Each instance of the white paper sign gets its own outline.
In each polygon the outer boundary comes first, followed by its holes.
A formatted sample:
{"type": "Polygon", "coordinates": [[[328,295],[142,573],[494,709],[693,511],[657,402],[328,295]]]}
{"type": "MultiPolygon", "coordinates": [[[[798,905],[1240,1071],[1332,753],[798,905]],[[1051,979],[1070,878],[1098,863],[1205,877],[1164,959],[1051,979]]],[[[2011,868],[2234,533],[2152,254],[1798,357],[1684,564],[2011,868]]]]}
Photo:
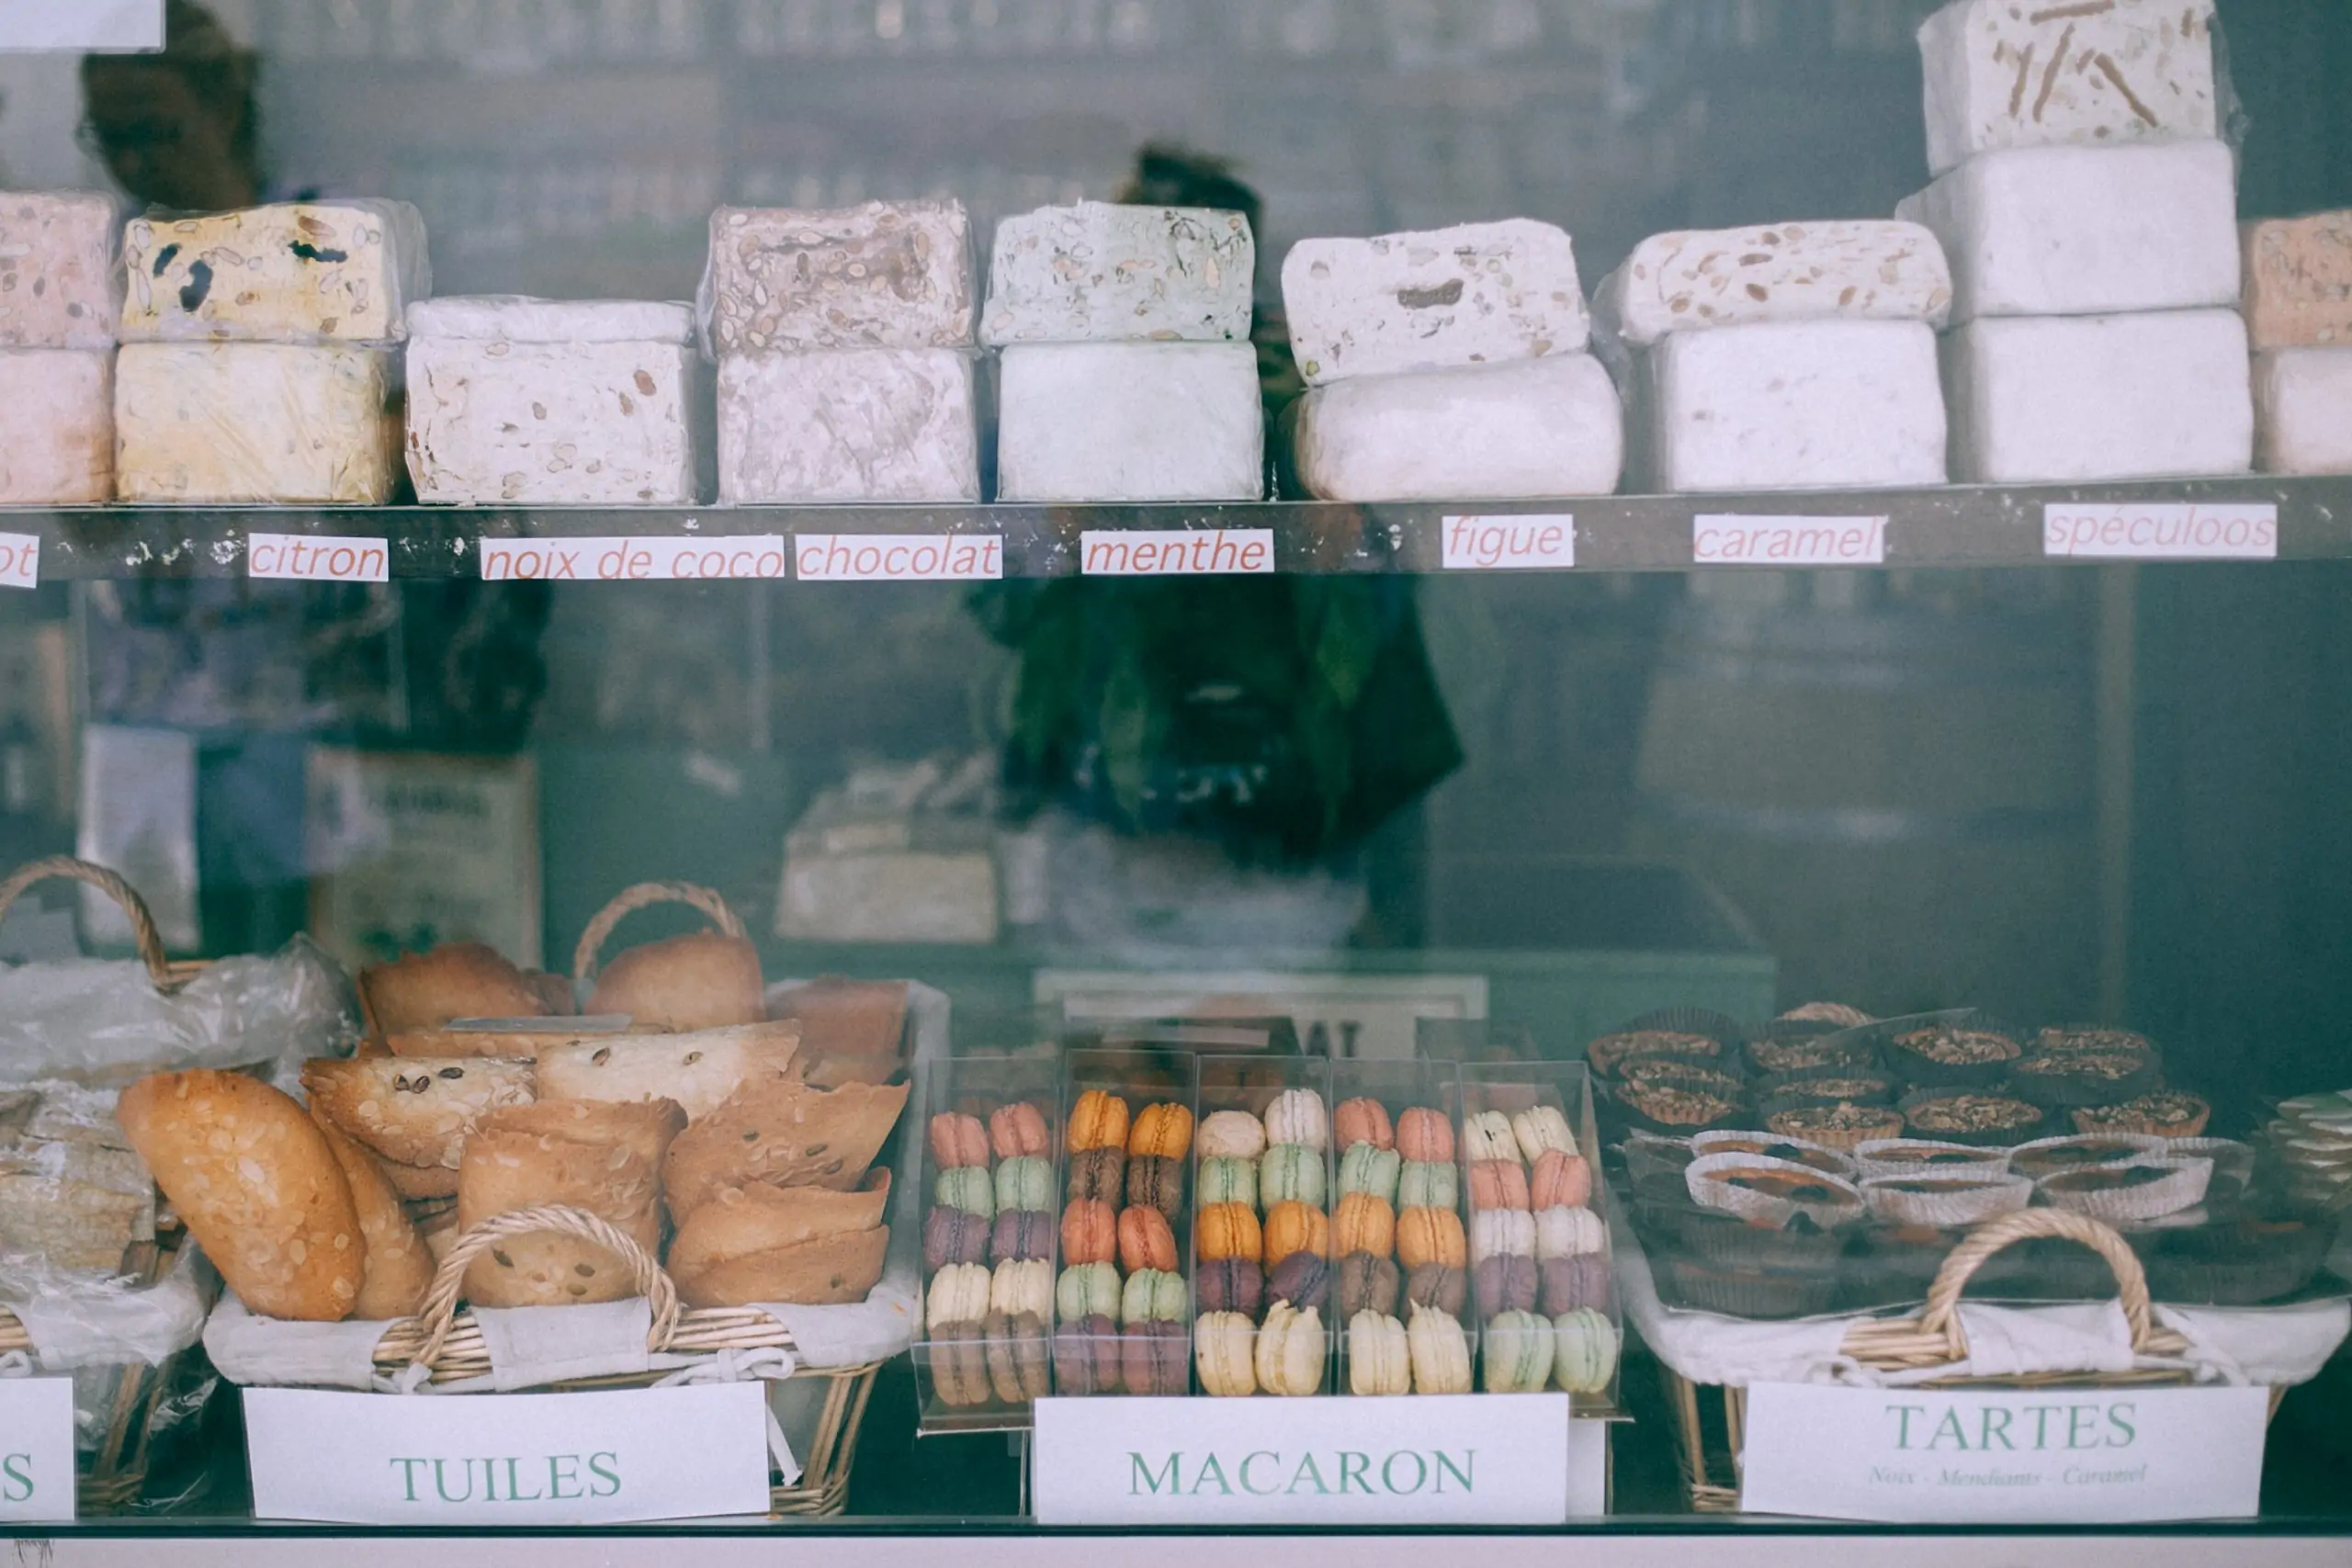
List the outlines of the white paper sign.
{"type": "Polygon", "coordinates": [[[795,576],[802,581],[974,581],[1001,580],[1003,575],[1002,538],[997,536],[909,535],[801,535],[795,537],[795,576]]]}
{"type": "Polygon", "coordinates": [[[1693,562],[1703,565],[1748,565],[1772,567],[1865,567],[1885,563],[1886,516],[1822,516],[1701,514],[1692,519],[1693,562]]]}
{"type": "Polygon", "coordinates": [[[384,582],[388,581],[389,540],[382,537],[288,535],[256,533],[248,536],[246,553],[247,573],[250,578],[327,581],[384,582]]]}
{"type": "Polygon", "coordinates": [[[787,553],[781,535],[684,538],[673,536],[585,536],[552,539],[479,539],[479,570],[483,581],[614,581],[783,579],[786,574],[787,553]]]}
{"type": "Polygon", "coordinates": [[[2257,1514],[2268,1396],[2262,1387],[1995,1390],[1862,1389],[1766,1383],[1749,1389],[1741,1504],[1742,1511],[1901,1523],[2122,1523],[2251,1517],[2257,1514]]]}
{"type": "Polygon", "coordinates": [[[1275,569],[1272,529],[1231,528],[1163,531],[1084,531],[1081,536],[1081,572],[1091,576],[1125,576],[1271,574],[1275,569]]]}
{"type": "Polygon", "coordinates": [[[1546,1525],[1568,1517],[1569,1400],[1560,1393],[1375,1399],[1345,1397],[1235,1400],[1174,1398],[1047,1399],[1036,1402],[1032,1496],[1041,1524],[1216,1527],[1250,1524],[1433,1525],[1546,1525]]]}
{"type": "Polygon", "coordinates": [[[164,42],[164,0],[0,0],[0,51],[140,51],[162,50],[164,42]]]}
{"type": "Polygon", "coordinates": [[[578,1525],[766,1513],[770,1504],[764,1383],[742,1382],[606,1393],[398,1396],[290,1389],[246,1388],[243,1396],[255,1517],[364,1524],[578,1525]]]}
{"type": "Polygon", "coordinates": [[[40,539],[39,536],[20,533],[0,533],[0,587],[28,589],[38,586],[40,572],[40,539]]]}
{"type": "Polygon", "coordinates": [[[64,1522],[75,1518],[76,1485],[71,1379],[61,1377],[0,1378],[0,1522],[64,1522]]]}
{"type": "Polygon", "coordinates": [[[2231,504],[2123,502],[2120,503],[2050,503],[2045,506],[2044,554],[2049,558],[2135,559],[2276,559],[2278,541],[2277,506],[2265,503],[2231,504]]]}
{"type": "Polygon", "coordinates": [[[1442,569],[1446,570],[1562,570],[1575,567],[1575,526],[1572,513],[1542,514],[1448,515],[1442,519],[1442,569]]]}

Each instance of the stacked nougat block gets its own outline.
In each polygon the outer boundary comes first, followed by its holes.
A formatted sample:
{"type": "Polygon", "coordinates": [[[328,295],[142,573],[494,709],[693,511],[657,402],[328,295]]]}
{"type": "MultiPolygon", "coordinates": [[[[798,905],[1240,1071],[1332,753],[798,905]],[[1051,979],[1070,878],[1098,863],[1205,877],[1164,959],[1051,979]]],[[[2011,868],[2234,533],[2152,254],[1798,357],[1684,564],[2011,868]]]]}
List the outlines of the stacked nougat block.
{"type": "Polygon", "coordinates": [[[179,219],[139,218],[127,225],[122,243],[127,275],[115,392],[118,491],[124,501],[167,502],[380,503],[392,499],[401,475],[399,347],[408,302],[431,293],[424,227],[415,209],[399,201],[298,202],[179,219]]]}
{"type": "Polygon", "coordinates": [[[1667,233],[1645,241],[1595,294],[1600,332],[1625,351],[1620,361],[1631,381],[1635,479],[1641,487],[1669,492],[1930,485],[1945,482],[1947,427],[1935,336],[1951,304],[1951,276],[1935,235],[1905,221],[1792,222],[1724,231],[1667,233]]]}
{"type": "Polygon", "coordinates": [[[1255,352],[1249,339],[1256,250],[1248,222],[1238,212],[1085,203],[1005,219],[995,237],[980,336],[1000,354],[998,491],[1001,501],[1037,502],[1245,501],[1263,495],[1263,424],[1255,352]]]}
{"type": "Polygon", "coordinates": [[[1315,497],[1340,501],[1514,499],[1608,493],[1615,489],[1623,465],[1623,419],[1617,393],[1602,366],[1589,354],[1589,321],[1568,234],[1546,223],[1518,220],[1425,232],[1301,242],[1284,259],[1283,290],[1296,362],[1311,390],[1291,411],[1292,456],[1298,479],[1315,497]]]}
{"type": "Polygon", "coordinates": [[[1952,0],[1921,27],[1932,185],[1897,209],[1937,232],[1951,263],[1956,294],[1943,355],[1955,479],[1992,482],[2077,481],[2245,471],[2253,459],[2253,422],[2232,149],[2217,139],[2211,0],[2106,0],[2102,5],[2022,6],[2007,0],[1952,0]]]}
{"type": "Polygon", "coordinates": [[[2253,350],[2259,465],[2265,471],[2285,474],[2352,474],[2352,211],[2336,211],[2302,219],[2250,223],[2244,231],[2245,311],[2253,350]]]}
{"type": "Polygon", "coordinates": [[[0,193],[0,504],[70,504],[105,502],[113,495],[112,385],[120,281],[115,249],[117,224],[111,200],[94,193],[0,193]]]}
{"type": "Polygon", "coordinates": [[[970,245],[965,209],[956,201],[876,201],[836,210],[721,208],[713,214],[702,303],[706,348],[716,357],[719,497],[723,503],[967,503],[980,500],[970,245]]]}
{"type": "Polygon", "coordinates": [[[685,304],[631,301],[558,301],[510,297],[453,297],[417,302],[409,308],[406,358],[407,461],[418,500],[425,503],[618,506],[691,503],[696,499],[701,398],[693,310],[685,304]]]}

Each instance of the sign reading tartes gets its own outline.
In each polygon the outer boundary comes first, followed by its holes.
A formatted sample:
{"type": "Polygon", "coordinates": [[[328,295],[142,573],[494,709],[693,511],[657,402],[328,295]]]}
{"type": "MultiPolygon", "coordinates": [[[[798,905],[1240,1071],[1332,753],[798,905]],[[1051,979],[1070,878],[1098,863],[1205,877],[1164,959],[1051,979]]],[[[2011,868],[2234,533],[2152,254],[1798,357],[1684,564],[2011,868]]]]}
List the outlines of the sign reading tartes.
{"type": "Polygon", "coordinates": [[[76,1488],[72,1381],[64,1377],[0,1378],[0,1522],[66,1522],[75,1518],[76,1488]]]}

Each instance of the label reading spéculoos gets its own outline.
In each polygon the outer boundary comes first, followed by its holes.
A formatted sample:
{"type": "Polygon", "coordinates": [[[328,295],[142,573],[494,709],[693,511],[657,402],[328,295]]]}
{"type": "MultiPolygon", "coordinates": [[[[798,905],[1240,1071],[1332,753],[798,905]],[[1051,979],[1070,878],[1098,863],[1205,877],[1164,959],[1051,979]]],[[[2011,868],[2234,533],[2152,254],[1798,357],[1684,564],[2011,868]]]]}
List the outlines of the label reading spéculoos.
{"type": "Polygon", "coordinates": [[[2054,502],[2045,505],[2043,551],[2045,558],[2124,560],[2276,559],[2278,547],[2278,507],[2268,503],[2054,502]]]}

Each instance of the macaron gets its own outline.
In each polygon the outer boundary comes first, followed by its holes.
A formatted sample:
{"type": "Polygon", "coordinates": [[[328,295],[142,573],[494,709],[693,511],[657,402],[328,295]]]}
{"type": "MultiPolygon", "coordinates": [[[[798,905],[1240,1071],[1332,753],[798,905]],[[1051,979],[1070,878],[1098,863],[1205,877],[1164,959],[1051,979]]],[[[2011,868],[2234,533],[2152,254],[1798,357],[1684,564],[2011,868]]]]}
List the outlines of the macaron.
{"type": "Polygon", "coordinates": [[[1049,1262],[1039,1260],[1010,1260],[998,1264],[991,1277],[989,1311],[1012,1316],[1029,1314],[1041,1320],[1053,1314],[1056,1283],[1049,1262]]]}
{"type": "Polygon", "coordinates": [[[941,1205],[959,1208],[978,1215],[984,1221],[992,1219],[995,1208],[993,1182],[986,1164],[976,1166],[949,1168],[939,1171],[934,1189],[935,1201],[941,1205]]]}
{"type": "Polygon", "coordinates": [[[1321,1208],[1293,1200],[1271,1205],[1262,1225],[1261,1260],[1270,1268],[1297,1251],[1311,1251],[1327,1258],[1331,1252],[1329,1221],[1321,1208]]]}
{"type": "Polygon", "coordinates": [[[1261,1258],[1263,1245],[1261,1228],[1254,1210],[1239,1202],[1221,1202],[1200,1209],[1194,1225],[1194,1248],[1203,1261],[1214,1261],[1235,1258],[1247,1258],[1255,1262],[1261,1258]]]}
{"type": "Polygon", "coordinates": [[[1371,1193],[1352,1192],[1342,1195],[1331,1216],[1331,1250],[1340,1255],[1360,1251],[1385,1258],[1395,1250],[1396,1213],[1385,1200],[1371,1193]]]}
{"type": "Polygon", "coordinates": [[[1255,1378],[1261,1389],[1272,1394],[1294,1397],[1309,1396],[1321,1393],[1329,1348],[1317,1307],[1297,1307],[1278,1299],[1269,1306],[1264,1323],[1259,1328],[1255,1348],[1255,1378]]]}
{"type": "Polygon", "coordinates": [[[1154,1269],[1137,1271],[1126,1280],[1121,1295],[1120,1322],[1124,1327],[1154,1321],[1182,1322],[1187,1314],[1187,1293],[1183,1279],[1177,1273],[1154,1269]]]}
{"type": "Polygon", "coordinates": [[[1451,1165],[1454,1161],[1455,1143],[1450,1121],[1442,1111],[1426,1107],[1413,1107],[1403,1111],[1396,1121],[1396,1146],[1406,1162],[1451,1165]]]}
{"type": "Polygon", "coordinates": [[[1269,1298],[1277,1303],[1287,1303],[1295,1308],[1322,1307],[1329,1301],[1333,1273],[1328,1261],[1314,1252],[1296,1252],[1276,1264],[1267,1276],[1266,1289],[1269,1298]]]}
{"type": "Polygon", "coordinates": [[[1343,1101],[1333,1110],[1333,1140],[1340,1150],[1346,1151],[1359,1145],[1367,1145],[1383,1152],[1395,1147],[1395,1130],[1385,1108],[1377,1100],[1361,1097],[1343,1101]]]}
{"type": "Polygon", "coordinates": [[[1126,1201],[1129,1207],[1141,1206],[1156,1209],[1171,1219],[1181,1212],[1183,1200],[1183,1164],[1181,1159],[1158,1155],[1130,1156],[1127,1170],[1126,1201]]]}
{"type": "Polygon", "coordinates": [[[1212,1261],[1203,1261],[1196,1270],[1195,1284],[1200,1312],[1235,1312],[1254,1322],[1261,1311],[1264,1298],[1264,1277],[1260,1262],[1253,1257],[1238,1257],[1212,1261]]]}
{"type": "Polygon", "coordinates": [[[1324,1201],[1326,1188],[1324,1153],[1297,1143],[1281,1142],[1272,1145],[1260,1161],[1259,1186],[1261,1201],[1268,1209],[1284,1201],[1297,1201],[1318,1206],[1324,1201]]]}
{"type": "Polygon", "coordinates": [[[1411,1269],[1405,1281],[1406,1300],[1410,1306],[1431,1308],[1459,1319],[1467,1301],[1470,1276],[1463,1267],[1427,1261],[1411,1269]]]}
{"type": "Polygon", "coordinates": [[[1523,1159],[1532,1162],[1546,1151],[1576,1156],[1580,1151],[1563,1111],[1554,1106],[1541,1104],[1511,1115],[1510,1126],[1523,1159]]]}
{"type": "Polygon", "coordinates": [[[942,1205],[932,1208],[926,1214],[923,1228],[924,1268],[933,1272],[952,1264],[975,1264],[982,1261],[989,1246],[989,1224],[966,1210],[942,1205]]]}
{"type": "Polygon", "coordinates": [[[1402,1395],[1410,1391],[1410,1354],[1405,1325],[1391,1314],[1365,1309],[1351,1315],[1348,1323],[1347,1344],[1350,1392],[1357,1395],[1402,1395]]]}
{"type": "Polygon", "coordinates": [[[964,1408],[989,1404],[993,1393],[987,1365],[983,1323],[976,1320],[944,1325],[933,1333],[927,1358],[933,1386],[942,1404],[964,1408]]]}
{"type": "Polygon", "coordinates": [[[1330,1125],[1322,1097],[1311,1089],[1291,1089],[1279,1093],[1266,1110],[1263,1118],[1267,1141],[1271,1145],[1297,1145],[1320,1152],[1329,1149],[1330,1125]]]}
{"type": "Polygon", "coordinates": [[[1366,1310],[1380,1315],[1394,1315],[1403,1279],[1396,1264],[1386,1257],[1354,1251],[1342,1257],[1336,1269],[1335,1293],[1339,1315],[1351,1318],[1366,1310]]]}
{"type": "Polygon", "coordinates": [[[1467,1342],[1460,1324],[1452,1315],[1425,1307],[1415,1307],[1408,1324],[1408,1339],[1414,1393],[1424,1394],[1459,1394],[1472,1392],[1470,1357],[1467,1342]]]}
{"type": "Polygon", "coordinates": [[[982,1325],[986,1365],[992,1394],[1001,1404],[1017,1404],[1046,1396],[1049,1393],[1048,1346],[1043,1318],[1034,1315],[991,1312],[982,1325]]]}
{"type": "Polygon", "coordinates": [[[970,1167],[986,1168],[989,1163],[989,1140],[986,1131],[975,1116],[958,1112],[944,1112],[932,1116],[928,1130],[928,1140],[935,1161],[943,1169],[970,1167]]]}
{"type": "Polygon", "coordinates": [[[1532,1310],[1536,1304],[1539,1293],[1539,1269],[1534,1259],[1527,1256],[1498,1254],[1480,1260],[1472,1271],[1482,1313],[1490,1316],[1498,1312],[1532,1310]]]}
{"type": "Polygon", "coordinates": [[[991,1279],[990,1269],[978,1264],[952,1264],[939,1270],[928,1284],[926,1298],[926,1323],[936,1337],[937,1331],[951,1324],[977,1324],[988,1314],[991,1279]]]}
{"type": "Polygon", "coordinates": [[[1399,1209],[1431,1207],[1452,1211],[1459,1206],[1459,1169],[1455,1164],[1408,1160],[1400,1168],[1396,1201],[1399,1209]]]}
{"type": "Polygon", "coordinates": [[[1129,1325],[1119,1337],[1119,1357],[1122,1380],[1129,1394],[1170,1396],[1187,1393],[1190,1374],[1186,1327],[1179,1321],[1154,1319],[1129,1325]]]}
{"type": "Polygon", "coordinates": [[[1183,1105],[1162,1101],[1146,1107],[1136,1114],[1126,1144],[1131,1157],[1155,1157],[1181,1161],[1190,1151],[1193,1127],[1192,1112],[1183,1105]]]}
{"type": "Polygon", "coordinates": [[[1606,1251],[1607,1231],[1598,1214],[1589,1208],[1564,1206],[1546,1208],[1536,1213],[1534,1256],[1540,1259],[1563,1258],[1606,1251]]]}
{"type": "Polygon", "coordinates": [[[1050,1163],[1041,1156],[1023,1156],[1004,1159],[998,1165],[994,1177],[994,1198],[997,1210],[1050,1213],[1053,1203],[1054,1178],[1050,1163]]]}
{"type": "Polygon", "coordinates": [[[1023,1210],[1001,1211],[996,1217],[989,1242],[989,1258],[994,1262],[1049,1259],[1057,1225],[1053,1215],[1023,1210]]]}
{"type": "Polygon", "coordinates": [[[1061,1254],[1064,1264],[1108,1263],[1117,1257],[1116,1213],[1107,1202],[1092,1200],[1077,1200],[1066,1206],[1060,1224],[1061,1254]]]}
{"type": "Polygon", "coordinates": [[[1560,1314],[1554,1320],[1555,1340],[1554,1379],[1558,1388],[1571,1393],[1600,1393],[1605,1391],[1615,1371],[1620,1352],[1620,1336],[1614,1325],[1600,1312],[1578,1308],[1560,1314]]]}
{"type": "Polygon", "coordinates": [[[1525,1170],[1516,1160],[1487,1159],[1473,1162],[1469,1168],[1470,1200],[1473,1211],[1503,1209],[1526,1210],[1530,1207],[1530,1195],[1525,1170]]]}
{"type": "Polygon", "coordinates": [[[1499,1111],[1483,1111],[1465,1116],[1462,1130],[1462,1145],[1469,1161],[1492,1160],[1523,1161],[1507,1114],[1499,1111]]]}
{"type": "Polygon", "coordinates": [[[1405,1210],[1399,1218],[1396,1237],[1396,1255],[1400,1263],[1409,1270],[1428,1262],[1443,1263],[1457,1269],[1467,1267],[1466,1237],[1459,1217],[1452,1209],[1421,1207],[1405,1210]]]}
{"type": "Polygon", "coordinates": [[[1123,1201],[1126,1154],[1123,1148],[1101,1147],[1071,1153],[1069,1164],[1068,1197],[1073,1201],[1089,1200],[1117,1205],[1123,1201]]]}
{"type": "Polygon", "coordinates": [[[1253,1161],[1233,1156],[1216,1156],[1201,1161],[1196,1180],[1196,1201],[1204,1207],[1235,1202],[1255,1210],[1259,1202],[1257,1166],[1253,1161]]]}
{"type": "Polygon", "coordinates": [[[1606,1309],[1609,1302],[1611,1280],[1609,1258],[1603,1254],[1592,1253],[1538,1261],[1540,1309],[1554,1316],[1578,1308],[1606,1309]]]}
{"type": "Polygon", "coordinates": [[[1122,1299],[1121,1280],[1114,1268],[1107,1262],[1100,1262],[1066,1267],[1057,1283],[1055,1303],[1058,1318],[1065,1323],[1093,1315],[1111,1316],[1119,1312],[1122,1299]]]}
{"type": "Polygon", "coordinates": [[[1589,1203],[1593,1190],[1590,1166],[1581,1156],[1548,1149],[1535,1158],[1529,1178],[1531,1207],[1538,1211],[1559,1205],[1576,1206],[1589,1203]]]}
{"type": "Polygon", "coordinates": [[[1473,1263],[1492,1256],[1534,1257],[1535,1227],[1533,1216],[1523,1210],[1496,1209],[1473,1213],[1468,1234],[1468,1255],[1473,1263]]]}
{"type": "Polygon", "coordinates": [[[1074,1152],[1101,1147],[1125,1148],[1130,1124],[1130,1111],[1125,1100],[1101,1089],[1090,1089],[1081,1093],[1070,1110],[1067,1131],[1067,1146],[1074,1152]]]}
{"type": "Polygon", "coordinates": [[[1046,1156],[1050,1150],[1049,1133],[1042,1113],[1035,1105],[1023,1100],[995,1109],[989,1117],[988,1133],[989,1146],[999,1160],[1046,1156]]]}
{"type": "Polygon", "coordinates": [[[1057,1391],[1062,1394],[1080,1396],[1116,1393],[1120,1385],[1122,1339],[1116,1326],[1108,1315],[1091,1314],[1075,1319],[1065,1316],[1054,1340],[1053,1357],[1057,1391]]]}
{"type": "Polygon", "coordinates": [[[1553,1372],[1555,1332],[1551,1322],[1527,1310],[1506,1310],[1489,1319],[1482,1338],[1485,1392],[1501,1393],[1543,1391],[1553,1372]]]}
{"type": "Polygon", "coordinates": [[[1257,1160],[1267,1145],[1264,1124],[1256,1117],[1245,1111],[1228,1110],[1212,1112],[1199,1122],[1194,1144],[1201,1158],[1227,1157],[1257,1160]]]}
{"type": "Polygon", "coordinates": [[[1367,1141],[1348,1146],[1340,1165],[1339,1189],[1341,1193],[1365,1193],[1393,1203],[1396,1195],[1402,1164],[1401,1156],[1392,1148],[1378,1147],[1367,1141]]]}
{"type": "Polygon", "coordinates": [[[1130,1206],[1118,1216],[1116,1224],[1118,1256],[1122,1269],[1131,1274],[1141,1269],[1176,1270],[1178,1265],[1173,1236],[1167,1216],[1155,1207],[1130,1206]]]}
{"type": "Polygon", "coordinates": [[[1195,1365],[1202,1392],[1212,1396],[1245,1396],[1256,1393],[1255,1362],[1256,1327],[1250,1318],[1235,1312],[1209,1312],[1197,1318],[1193,1332],[1195,1365]]]}

